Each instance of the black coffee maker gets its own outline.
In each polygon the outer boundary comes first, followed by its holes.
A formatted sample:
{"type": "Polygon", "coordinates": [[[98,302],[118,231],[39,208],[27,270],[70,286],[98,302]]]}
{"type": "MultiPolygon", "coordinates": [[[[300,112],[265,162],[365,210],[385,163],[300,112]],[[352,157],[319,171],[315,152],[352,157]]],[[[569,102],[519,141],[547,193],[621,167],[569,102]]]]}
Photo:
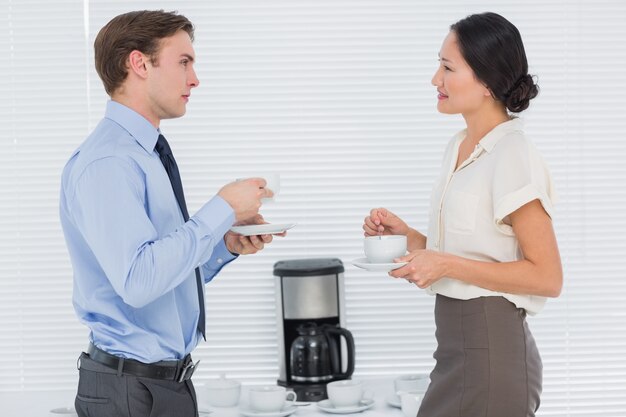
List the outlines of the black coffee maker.
{"type": "Polygon", "coordinates": [[[276,279],[277,328],[279,359],[279,375],[278,384],[293,389],[298,396],[298,401],[319,401],[327,398],[326,384],[332,381],[350,378],[354,370],[354,342],[351,334],[345,327],[345,314],[343,273],[344,269],[342,262],[336,258],[325,258],[321,259],[302,259],[278,262],[273,266],[276,279]]]}

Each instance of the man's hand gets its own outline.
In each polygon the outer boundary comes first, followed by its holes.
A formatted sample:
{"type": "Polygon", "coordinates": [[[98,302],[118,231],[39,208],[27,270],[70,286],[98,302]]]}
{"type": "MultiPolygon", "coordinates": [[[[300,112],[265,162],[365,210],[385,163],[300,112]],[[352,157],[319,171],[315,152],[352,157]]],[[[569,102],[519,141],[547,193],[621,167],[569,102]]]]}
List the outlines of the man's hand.
{"type": "Polygon", "coordinates": [[[228,231],[224,238],[227,249],[232,253],[242,255],[254,254],[263,249],[266,243],[270,243],[273,239],[272,235],[244,236],[228,231]]]}
{"type": "MultiPolygon", "coordinates": [[[[234,254],[247,255],[256,253],[264,248],[265,244],[269,243],[273,240],[273,236],[269,234],[254,236],[245,236],[237,234],[233,232],[227,232],[224,238],[227,249],[234,254]]],[[[239,223],[235,225],[263,224],[267,224],[259,213],[257,215],[246,221],[239,223]]],[[[286,232],[282,232],[279,236],[285,236],[286,232]]]]}
{"type": "Polygon", "coordinates": [[[266,181],[261,178],[252,178],[243,180],[232,182],[222,187],[218,193],[233,209],[237,222],[247,221],[257,215],[261,205],[261,198],[271,198],[273,195],[272,191],[266,188],[266,181]]]}

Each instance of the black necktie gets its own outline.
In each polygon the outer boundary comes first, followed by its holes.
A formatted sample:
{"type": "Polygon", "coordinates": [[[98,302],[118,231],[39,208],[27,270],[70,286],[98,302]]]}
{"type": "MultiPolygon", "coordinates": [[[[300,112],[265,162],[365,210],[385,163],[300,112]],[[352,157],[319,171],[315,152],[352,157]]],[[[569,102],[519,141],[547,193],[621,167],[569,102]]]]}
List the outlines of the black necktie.
{"type": "MultiPolygon", "coordinates": [[[[168,175],[173,190],[179,206],[184,218],[185,222],[190,218],[187,209],[179,171],[170,147],[167,141],[163,135],[159,135],[155,148],[159,155],[162,163],[168,175]]],[[[206,340],[205,331],[204,288],[199,268],[195,268],[195,272],[197,285],[200,313],[198,325],[198,329],[201,333],[205,341],[206,340]]]]}

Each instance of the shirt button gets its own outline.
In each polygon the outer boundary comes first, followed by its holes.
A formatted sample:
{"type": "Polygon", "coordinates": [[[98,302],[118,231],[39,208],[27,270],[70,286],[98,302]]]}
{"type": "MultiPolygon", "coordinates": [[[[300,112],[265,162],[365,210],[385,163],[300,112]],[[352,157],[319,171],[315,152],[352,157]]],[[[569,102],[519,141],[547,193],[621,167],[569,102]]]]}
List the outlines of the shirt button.
{"type": "Polygon", "coordinates": [[[223,263],[223,259],[222,258],[218,258],[217,261],[218,264],[222,264],[223,263]]]}

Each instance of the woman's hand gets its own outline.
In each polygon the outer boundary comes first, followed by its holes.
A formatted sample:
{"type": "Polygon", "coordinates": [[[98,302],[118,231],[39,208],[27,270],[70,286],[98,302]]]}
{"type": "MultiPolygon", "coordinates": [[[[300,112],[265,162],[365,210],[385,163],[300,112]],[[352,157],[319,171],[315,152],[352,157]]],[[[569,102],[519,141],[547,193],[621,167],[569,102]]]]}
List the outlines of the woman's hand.
{"type": "Polygon", "coordinates": [[[363,228],[365,236],[390,235],[408,235],[410,228],[403,220],[390,211],[384,208],[376,208],[371,210],[369,215],[364,220],[363,228]]]}
{"type": "Polygon", "coordinates": [[[404,266],[389,272],[389,275],[396,278],[403,278],[423,289],[430,286],[443,277],[447,275],[447,262],[450,255],[443,253],[424,249],[420,249],[412,252],[405,256],[394,259],[394,262],[409,262],[404,266]]]}

